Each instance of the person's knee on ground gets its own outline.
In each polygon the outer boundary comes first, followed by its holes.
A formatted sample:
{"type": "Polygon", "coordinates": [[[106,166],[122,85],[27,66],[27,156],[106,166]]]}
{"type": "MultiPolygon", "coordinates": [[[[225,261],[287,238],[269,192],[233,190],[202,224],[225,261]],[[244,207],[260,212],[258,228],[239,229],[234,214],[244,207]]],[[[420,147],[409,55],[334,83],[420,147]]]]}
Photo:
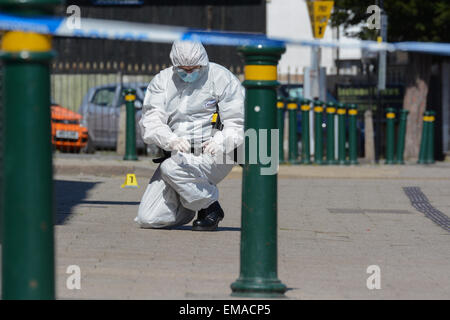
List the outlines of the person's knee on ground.
{"type": "Polygon", "coordinates": [[[186,224],[194,219],[196,212],[185,208],[180,202],[179,197],[174,189],[162,179],[160,167],[154,173],[142,197],[135,220],[141,228],[159,228],[174,227],[186,224]]]}
{"type": "Polygon", "coordinates": [[[174,188],[180,197],[181,204],[188,209],[195,211],[198,211],[211,205],[213,202],[218,200],[218,190],[216,184],[210,181],[199,164],[195,161],[201,161],[199,160],[191,161],[193,157],[181,155],[177,158],[172,157],[164,161],[161,165],[161,175],[163,180],[174,188]]]}
{"type": "MultiPolygon", "coordinates": [[[[217,229],[219,223],[224,217],[224,213],[218,201],[218,195],[217,188],[215,185],[216,192],[207,194],[209,195],[203,198],[195,199],[189,199],[189,201],[183,197],[182,192],[179,193],[182,205],[187,208],[198,212],[197,218],[193,224],[193,231],[212,231],[217,229]]],[[[186,168],[182,168],[174,159],[170,158],[162,163],[160,168],[162,177],[165,181],[181,191],[180,184],[184,180],[182,176],[187,175],[186,168]]],[[[213,186],[212,182],[208,182],[209,187],[213,186]]]]}

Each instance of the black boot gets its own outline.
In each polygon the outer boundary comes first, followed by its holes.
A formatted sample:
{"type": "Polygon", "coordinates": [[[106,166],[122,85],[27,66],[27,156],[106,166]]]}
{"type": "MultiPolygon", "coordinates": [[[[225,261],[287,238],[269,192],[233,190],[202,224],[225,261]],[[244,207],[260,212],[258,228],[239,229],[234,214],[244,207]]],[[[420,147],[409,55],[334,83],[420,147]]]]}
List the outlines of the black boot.
{"type": "Polygon", "coordinates": [[[221,207],[217,200],[206,209],[201,209],[198,213],[198,218],[193,223],[192,231],[214,231],[218,228],[218,224],[224,217],[224,212],[221,207]]]}

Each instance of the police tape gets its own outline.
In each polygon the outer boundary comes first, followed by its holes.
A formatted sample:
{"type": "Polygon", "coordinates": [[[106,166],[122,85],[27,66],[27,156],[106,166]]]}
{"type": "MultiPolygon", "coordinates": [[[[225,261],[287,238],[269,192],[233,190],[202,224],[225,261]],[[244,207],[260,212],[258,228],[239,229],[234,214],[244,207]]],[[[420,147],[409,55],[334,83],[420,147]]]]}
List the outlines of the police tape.
{"type": "Polygon", "coordinates": [[[90,18],[80,18],[80,24],[74,27],[73,19],[62,17],[54,17],[44,16],[34,17],[6,14],[0,13],[0,30],[20,30],[65,37],[76,37],[149,42],[170,43],[176,40],[191,40],[200,41],[206,45],[251,46],[260,45],[269,46],[297,45],[302,46],[350,49],[365,49],[371,51],[412,51],[446,55],[450,55],[450,43],[414,42],[403,42],[391,43],[352,39],[340,40],[294,39],[268,37],[262,34],[219,31],[210,31],[173,26],[128,22],[124,21],[96,19],[90,18]]]}

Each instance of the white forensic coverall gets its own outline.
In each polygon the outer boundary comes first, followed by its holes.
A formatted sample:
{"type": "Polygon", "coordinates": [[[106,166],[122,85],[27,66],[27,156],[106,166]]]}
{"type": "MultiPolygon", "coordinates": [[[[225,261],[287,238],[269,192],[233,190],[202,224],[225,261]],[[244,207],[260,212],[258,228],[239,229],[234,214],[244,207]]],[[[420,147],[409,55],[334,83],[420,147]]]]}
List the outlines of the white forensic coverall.
{"type": "MultiPolygon", "coordinates": [[[[165,150],[170,151],[170,143],[181,136],[201,149],[201,143],[208,140],[215,142],[219,145],[223,140],[238,146],[243,142],[244,102],[245,91],[240,82],[229,70],[217,64],[210,62],[203,46],[197,42],[178,41],[173,44],[170,56],[173,66],[163,70],[153,78],[148,87],[143,104],[142,116],[139,122],[144,143],[155,144],[165,150]],[[174,67],[179,66],[195,66],[202,65],[199,77],[193,82],[185,82],[178,76],[174,67]],[[218,103],[219,117],[224,126],[222,131],[213,132],[211,122],[218,103]]],[[[207,153],[188,153],[176,151],[160,165],[151,179],[142,198],[135,221],[143,228],[158,228],[179,226],[190,222],[194,217],[196,212],[207,207],[219,199],[217,184],[226,177],[233,167],[233,163],[216,161],[215,157],[207,153]]]]}

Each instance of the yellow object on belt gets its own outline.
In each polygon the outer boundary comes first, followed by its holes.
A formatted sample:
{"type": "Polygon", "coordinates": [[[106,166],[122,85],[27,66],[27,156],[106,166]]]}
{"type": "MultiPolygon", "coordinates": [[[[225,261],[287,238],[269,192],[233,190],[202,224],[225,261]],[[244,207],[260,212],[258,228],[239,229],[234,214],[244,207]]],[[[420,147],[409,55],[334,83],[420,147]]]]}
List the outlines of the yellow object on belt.
{"type": "Polygon", "coordinates": [[[213,114],[211,123],[216,123],[217,121],[218,113],[217,112],[213,114]]]}

